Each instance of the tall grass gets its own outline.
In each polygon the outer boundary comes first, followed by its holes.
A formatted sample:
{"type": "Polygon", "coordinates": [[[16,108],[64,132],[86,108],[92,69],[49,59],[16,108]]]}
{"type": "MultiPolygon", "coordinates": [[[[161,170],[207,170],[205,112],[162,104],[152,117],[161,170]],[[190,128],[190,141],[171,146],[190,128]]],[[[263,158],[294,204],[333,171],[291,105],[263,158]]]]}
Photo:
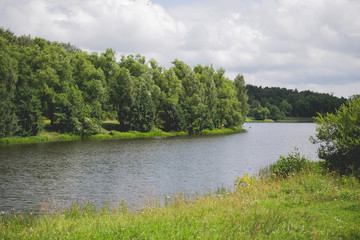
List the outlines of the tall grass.
{"type": "Polygon", "coordinates": [[[67,133],[63,134],[55,132],[42,132],[41,134],[37,136],[23,137],[18,137],[0,138],[0,145],[4,145],[23,144],[41,143],[45,142],[64,141],[82,140],[81,136],[76,135],[67,133]]]}
{"type": "Polygon", "coordinates": [[[219,129],[209,130],[203,130],[201,133],[200,131],[200,135],[220,135],[225,134],[238,133],[244,131],[242,127],[234,127],[230,128],[219,129]]]}
{"type": "Polygon", "coordinates": [[[286,117],[285,119],[281,119],[277,120],[277,122],[292,123],[312,123],[314,122],[314,118],[310,117],[286,117]]]}
{"type": "Polygon", "coordinates": [[[46,136],[33,136],[29,137],[14,137],[4,138],[0,138],[0,145],[19,144],[26,144],[37,143],[46,142],[50,142],[54,141],[54,139],[50,137],[46,136]]]}

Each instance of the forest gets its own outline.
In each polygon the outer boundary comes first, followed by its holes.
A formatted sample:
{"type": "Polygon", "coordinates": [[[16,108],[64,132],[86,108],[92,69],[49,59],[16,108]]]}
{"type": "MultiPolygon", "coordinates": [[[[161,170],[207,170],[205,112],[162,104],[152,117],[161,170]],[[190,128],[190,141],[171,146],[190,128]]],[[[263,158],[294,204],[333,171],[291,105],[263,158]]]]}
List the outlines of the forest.
{"type": "Polygon", "coordinates": [[[319,113],[323,114],[326,113],[334,113],[336,109],[346,102],[347,99],[333,96],[329,94],[321,93],[317,93],[310,91],[304,91],[292,90],[284,88],[274,87],[264,87],[264,88],[252,85],[246,85],[246,88],[249,99],[250,110],[248,115],[253,117],[258,120],[262,120],[266,118],[275,120],[284,119],[287,117],[315,117],[319,113]]]}
{"type": "Polygon", "coordinates": [[[41,38],[32,38],[28,36],[17,36],[8,29],[0,28],[0,138],[15,136],[35,136],[44,129],[44,120],[50,121],[51,130],[82,135],[92,135],[100,132],[103,120],[115,118],[119,122],[118,131],[148,132],[156,128],[165,131],[185,131],[192,135],[206,129],[226,128],[241,125],[245,120],[249,109],[244,77],[239,74],[233,81],[225,76],[225,69],[215,69],[211,66],[198,65],[193,68],[177,59],[172,62],[173,66],[167,69],[160,66],[154,59],[146,60],[144,56],[138,55],[121,56],[117,61],[115,52],[110,48],[101,53],[87,53],[68,43],[51,42],[41,38]]]}
{"type": "Polygon", "coordinates": [[[210,130],[242,125],[248,115],[257,120],[271,119],[278,120],[288,117],[314,117],[318,113],[332,113],[347,100],[343,98],[338,98],[329,94],[292,90],[276,87],[261,87],[245,84],[243,75],[237,75],[234,80],[226,78],[224,68],[214,69],[212,65],[205,66],[199,65],[192,67],[177,59],[172,62],[172,67],[167,69],[161,66],[153,59],[148,60],[142,55],[132,55],[117,57],[113,49],[109,49],[101,53],[83,51],[69,43],[51,42],[41,38],[26,36],[17,36],[8,29],[0,28],[0,138],[15,136],[35,136],[44,129],[44,120],[50,121],[50,130],[84,136],[100,133],[104,120],[115,120],[119,122],[117,130],[125,132],[130,131],[148,132],[157,129],[167,132],[185,131],[191,134],[196,134],[204,130],[210,130]]]}

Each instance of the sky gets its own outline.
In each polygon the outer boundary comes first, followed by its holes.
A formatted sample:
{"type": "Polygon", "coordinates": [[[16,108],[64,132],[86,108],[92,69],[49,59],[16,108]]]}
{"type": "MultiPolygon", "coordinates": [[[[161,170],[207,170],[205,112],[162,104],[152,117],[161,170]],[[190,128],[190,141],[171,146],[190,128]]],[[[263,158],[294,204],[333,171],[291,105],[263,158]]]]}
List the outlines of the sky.
{"type": "Polygon", "coordinates": [[[259,86],[280,87],[329,93],[339,97],[347,97],[360,93],[360,0],[188,0],[38,0],[0,0],[0,26],[11,30],[17,35],[31,35],[31,37],[41,37],[51,41],[68,42],[86,51],[104,52],[108,47],[114,49],[118,55],[141,54],[149,60],[153,58],[162,66],[168,68],[172,66],[171,62],[176,59],[181,60],[193,67],[198,64],[224,68],[228,77],[233,80],[237,74],[243,74],[246,83],[259,86]]]}

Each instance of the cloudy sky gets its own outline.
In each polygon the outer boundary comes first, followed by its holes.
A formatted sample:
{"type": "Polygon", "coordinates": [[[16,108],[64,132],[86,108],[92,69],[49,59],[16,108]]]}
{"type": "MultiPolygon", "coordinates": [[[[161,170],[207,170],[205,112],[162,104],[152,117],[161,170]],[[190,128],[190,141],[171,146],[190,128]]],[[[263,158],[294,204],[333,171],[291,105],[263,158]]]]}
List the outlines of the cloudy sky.
{"type": "Polygon", "coordinates": [[[233,78],[239,73],[244,75],[246,83],[261,86],[275,86],[331,93],[337,96],[349,97],[354,94],[360,94],[360,0],[196,0],[31,0],[0,0],[0,27],[8,28],[17,35],[29,35],[42,37],[52,41],[69,42],[84,50],[101,52],[108,48],[112,48],[119,54],[140,54],[156,60],[164,67],[169,67],[174,59],[182,60],[191,66],[212,64],[215,68],[224,67],[229,78],[233,78]]]}

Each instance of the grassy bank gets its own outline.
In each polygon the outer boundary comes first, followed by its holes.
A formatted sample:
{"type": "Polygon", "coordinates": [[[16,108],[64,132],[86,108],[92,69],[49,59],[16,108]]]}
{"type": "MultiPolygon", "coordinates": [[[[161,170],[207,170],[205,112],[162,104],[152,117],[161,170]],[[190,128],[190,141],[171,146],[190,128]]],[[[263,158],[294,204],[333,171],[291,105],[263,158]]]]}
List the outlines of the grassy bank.
{"type": "MultiPolygon", "coordinates": [[[[37,143],[48,142],[65,141],[69,141],[85,139],[92,139],[96,140],[107,139],[119,139],[142,138],[169,137],[182,136],[190,135],[186,132],[165,132],[157,129],[153,131],[145,133],[135,131],[125,132],[121,132],[114,130],[110,131],[106,130],[99,134],[87,136],[82,137],[77,135],[71,134],[62,134],[55,132],[43,132],[38,136],[24,137],[20,137],[0,138],[0,145],[24,144],[37,143]]],[[[236,133],[243,131],[242,127],[234,127],[232,128],[225,129],[205,130],[199,133],[199,135],[216,135],[236,133]]]]}
{"type": "Polygon", "coordinates": [[[314,121],[314,119],[313,118],[297,117],[286,117],[285,119],[281,119],[274,121],[276,120],[268,119],[260,120],[256,120],[252,118],[248,118],[247,117],[246,122],[272,122],[289,123],[313,123],[314,121]]]}
{"type": "Polygon", "coordinates": [[[360,239],[360,185],[358,179],[352,177],[320,172],[315,170],[309,170],[296,174],[292,174],[286,178],[279,178],[263,177],[255,187],[243,187],[238,190],[189,199],[182,196],[173,197],[163,202],[152,203],[139,210],[129,211],[126,206],[122,205],[112,209],[106,206],[97,210],[92,204],[86,203],[79,205],[74,205],[71,209],[54,212],[44,212],[37,216],[21,213],[1,213],[0,218],[0,239],[194,239],[198,238],[203,239],[360,239]]]}
{"type": "Polygon", "coordinates": [[[65,133],[66,134],[62,134],[55,132],[41,132],[40,135],[36,136],[24,137],[16,137],[4,138],[0,138],[0,145],[25,144],[40,143],[47,142],[63,141],[67,141],[82,140],[81,136],[65,133]]]}
{"type": "Polygon", "coordinates": [[[247,117],[246,122],[253,122],[260,123],[267,122],[267,123],[271,122],[275,122],[275,121],[271,119],[257,120],[252,118],[248,118],[247,117]]]}
{"type": "Polygon", "coordinates": [[[296,117],[288,117],[286,118],[281,120],[277,120],[276,122],[293,123],[312,123],[314,122],[314,118],[296,117]]]}

